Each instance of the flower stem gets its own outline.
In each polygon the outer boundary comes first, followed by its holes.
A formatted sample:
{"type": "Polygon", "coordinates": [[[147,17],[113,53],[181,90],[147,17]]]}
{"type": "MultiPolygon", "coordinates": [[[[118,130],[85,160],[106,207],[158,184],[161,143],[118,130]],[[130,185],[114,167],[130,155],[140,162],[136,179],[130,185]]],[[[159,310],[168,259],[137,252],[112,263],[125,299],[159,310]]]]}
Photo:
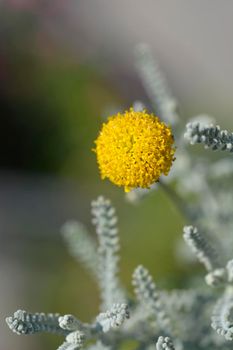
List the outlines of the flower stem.
{"type": "Polygon", "coordinates": [[[190,216],[190,212],[188,209],[186,204],[183,199],[173,188],[162,181],[160,179],[159,183],[162,188],[164,191],[176,206],[183,217],[183,218],[188,220],[189,222],[191,218],[190,216]]]}

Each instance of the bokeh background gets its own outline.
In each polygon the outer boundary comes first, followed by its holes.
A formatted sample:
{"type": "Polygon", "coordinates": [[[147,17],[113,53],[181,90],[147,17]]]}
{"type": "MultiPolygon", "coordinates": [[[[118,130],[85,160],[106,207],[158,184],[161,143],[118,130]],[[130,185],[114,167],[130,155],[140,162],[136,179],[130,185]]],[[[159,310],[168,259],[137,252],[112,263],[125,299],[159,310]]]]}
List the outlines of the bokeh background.
{"type": "Polygon", "coordinates": [[[69,255],[60,236],[60,228],[66,220],[77,219],[85,223],[93,234],[90,212],[90,201],[101,193],[113,200],[118,212],[122,250],[121,277],[130,290],[131,273],[138,263],[142,263],[149,268],[161,287],[182,287],[191,270],[176,259],[174,245],[182,230],[183,218],[170,200],[160,189],[147,198],[139,205],[134,206],[126,201],[122,190],[100,180],[94,154],[91,150],[101,124],[107,115],[130,107],[136,99],[149,103],[134,65],[135,46],[143,41],[149,44],[153,53],[160,63],[174,94],[180,102],[184,120],[200,113],[212,114],[223,128],[233,128],[233,68],[233,4],[231,0],[142,0],[95,1],[87,0],[0,0],[0,11],[0,210],[0,344],[2,350],[20,349],[55,349],[61,340],[54,336],[19,337],[10,332],[3,319],[19,308],[33,311],[73,313],[83,320],[89,321],[98,311],[98,292],[90,277],[69,255]]]}

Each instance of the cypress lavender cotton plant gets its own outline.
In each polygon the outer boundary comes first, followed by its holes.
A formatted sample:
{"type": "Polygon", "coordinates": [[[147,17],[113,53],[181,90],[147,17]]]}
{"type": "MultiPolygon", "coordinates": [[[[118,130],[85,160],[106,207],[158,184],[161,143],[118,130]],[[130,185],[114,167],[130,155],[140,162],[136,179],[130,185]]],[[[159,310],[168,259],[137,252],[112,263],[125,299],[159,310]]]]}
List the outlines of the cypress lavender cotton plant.
{"type": "MultiPolygon", "coordinates": [[[[46,332],[64,335],[64,340],[58,350],[76,350],[83,347],[90,350],[102,350],[119,349],[126,340],[133,339],[137,344],[136,349],[177,350],[212,350],[216,349],[225,350],[232,348],[233,334],[233,256],[232,252],[233,234],[233,197],[229,192],[233,170],[232,156],[229,152],[220,160],[203,159],[199,156],[190,156],[188,145],[200,143],[214,150],[232,151],[232,133],[222,130],[213,124],[213,118],[201,115],[193,118],[184,131],[182,118],[177,109],[178,104],[168,88],[164,77],[147,46],[141,44],[136,51],[136,68],[151,101],[151,105],[155,112],[163,121],[172,125],[177,147],[176,160],[171,168],[174,157],[172,130],[146,111],[144,103],[137,103],[137,108],[111,119],[108,123],[117,122],[117,138],[106,125],[96,143],[96,150],[101,173],[115,184],[126,187],[126,198],[133,203],[138,202],[158,187],[153,184],[157,182],[176,203],[184,215],[187,223],[183,230],[183,243],[178,244],[180,253],[184,244],[190,248],[194,258],[202,264],[206,271],[205,280],[206,288],[196,287],[185,290],[163,291],[154,281],[146,267],[139,265],[132,274],[132,282],[136,298],[131,298],[121,283],[118,272],[119,253],[120,247],[115,210],[110,201],[101,196],[92,202],[92,214],[97,236],[97,242],[90,236],[86,228],[79,222],[67,222],[62,229],[62,234],[72,256],[85,266],[98,285],[101,298],[100,313],[89,323],[84,323],[73,315],[46,314],[40,313],[32,314],[22,310],[16,311],[13,316],[7,317],[6,321],[11,330],[18,334],[32,334],[46,332]],[[147,129],[148,123],[156,128],[147,129]],[[156,159],[150,156],[156,153],[156,159]],[[113,164],[110,157],[115,157],[113,164]],[[111,144],[111,152],[107,151],[111,144]]],[[[182,258],[187,259],[187,255],[182,258]]]]}

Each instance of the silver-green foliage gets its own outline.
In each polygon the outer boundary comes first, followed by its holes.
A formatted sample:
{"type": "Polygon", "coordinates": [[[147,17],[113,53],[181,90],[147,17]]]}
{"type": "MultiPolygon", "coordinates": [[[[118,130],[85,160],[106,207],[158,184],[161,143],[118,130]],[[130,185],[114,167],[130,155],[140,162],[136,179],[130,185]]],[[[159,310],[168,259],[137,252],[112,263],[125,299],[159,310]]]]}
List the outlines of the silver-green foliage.
{"type": "Polygon", "coordinates": [[[185,138],[193,145],[199,143],[204,144],[206,148],[211,148],[214,150],[219,150],[233,152],[233,133],[226,130],[221,130],[217,124],[217,126],[210,124],[202,124],[198,122],[194,122],[186,124],[186,129],[185,138]]]}
{"type": "Polygon", "coordinates": [[[158,115],[165,121],[173,125],[174,125],[179,121],[179,116],[177,111],[178,107],[178,102],[172,95],[169,88],[165,78],[158,64],[155,60],[149,47],[145,44],[139,44],[136,49],[136,67],[145,89],[150,99],[151,104],[157,115],[158,115]]]}
{"type": "Polygon", "coordinates": [[[172,350],[177,349],[227,349],[223,339],[229,340],[233,339],[232,323],[233,295],[231,284],[233,279],[233,264],[231,259],[224,267],[218,264],[214,248],[209,246],[207,242],[197,229],[190,226],[184,228],[184,237],[190,247],[206,268],[208,273],[206,279],[207,283],[212,287],[219,286],[226,291],[217,293],[203,289],[189,290],[163,291],[158,288],[148,270],[140,265],[134,270],[132,278],[136,298],[132,300],[121,286],[118,274],[118,252],[120,248],[118,232],[116,226],[117,221],[115,211],[109,200],[99,197],[92,205],[93,222],[96,227],[98,242],[97,254],[93,248],[97,244],[80,223],[71,222],[63,226],[62,233],[65,240],[72,253],[87,269],[98,282],[102,298],[101,311],[91,323],[84,323],[72,315],[47,314],[39,313],[32,314],[21,310],[16,311],[13,316],[6,319],[7,324],[14,333],[27,335],[42,332],[56,333],[64,336],[64,342],[60,345],[59,350],[75,350],[84,347],[92,349],[116,349],[126,340],[137,340],[139,349],[147,349],[151,348],[172,350]],[[93,261],[97,262],[96,270],[91,263],[89,252],[93,252],[93,261]],[[218,270],[221,278],[217,279],[215,275],[219,277],[218,270]],[[91,341],[92,345],[85,345],[91,341]],[[87,253],[86,258],[83,251],[87,253]],[[211,323],[213,328],[217,333],[212,330],[211,323]],[[212,275],[212,279],[208,276],[212,275]]]}
{"type": "Polygon", "coordinates": [[[62,334],[65,337],[64,342],[60,345],[59,350],[70,350],[79,349],[84,346],[86,342],[90,340],[97,341],[96,345],[90,347],[103,348],[109,349],[121,344],[126,339],[136,339],[140,343],[147,345],[154,342],[156,338],[156,334],[154,329],[150,323],[146,327],[146,320],[153,314],[154,321],[158,322],[157,332],[163,332],[163,328],[167,328],[166,334],[170,335],[172,333],[168,329],[169,319],[164,313],[162,300],[160,297],[159,292],[155,291],[155,285],[147,270],[141,266],[136,269],[133,275],[133,282],[138,300],[138,304],[130,300],[126,295],[125,291],[121,287],[118,275],[119,247],[119,240],[118,231],[116,226],[117,220],[114,209],[109,200],[99,196],[97,200],[92,202],[92,206],[93,222],[96,227],[98,242],[97,254],[95,248],[96,244],[82,224],[75,222],[70,222],[64,225],[62,229],[62,234],[72,255],[81,262],[98,282],[102,299],[101,311],[94,321],[88,324],[82,322],[73,315],[46,314],[38,313],[32,314],[22,310],[16,311],[12,317],[7,317],[6,321],[11,330],[19,335],[43,332],[62,334]],[[132,315],[131,322],[124,328],[124,323],[130,318],[130,311],[128,305],[132,305],[131,310],[132,315]],[[140,308],[140,313],[142,317],[138,318],[138,310],[141,303],[149,312],[144,312],[140,308]],[[144,330],[141,327],[142,320],[145,324],[144,330]]]}

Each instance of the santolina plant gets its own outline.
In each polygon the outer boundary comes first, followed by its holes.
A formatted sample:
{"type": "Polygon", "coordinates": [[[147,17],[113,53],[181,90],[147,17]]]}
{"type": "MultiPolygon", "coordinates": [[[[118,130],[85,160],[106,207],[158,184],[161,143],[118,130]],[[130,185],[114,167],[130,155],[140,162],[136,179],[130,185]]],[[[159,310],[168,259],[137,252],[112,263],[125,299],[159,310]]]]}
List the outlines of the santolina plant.
{"type": "Polygon", "coordinates": [[[115,210],[110,201],[101,196],[92,202],[92,215],[97,237],[97,242],[92,238],[85,227],[79,222],[67,222],[62,229],[62,234],[71,254],[84,265],[98,284],[101,299],[100,312],[90,323],[84,323],[73,315],[30,313],[20,309],[5,320],[12,331],[18,334],[32,334],[42,332],[48,332],[64,335],[64,340],[58,350],[76,350],[83,347],[90,350],[113,349],[121,349],[126,340],[135,340],[137,349],[176,350],[184,349],[191,350],[226,350],[232,348],[233,334],[233,213],[233,197],[229,190],[233,172],[233,165],[230,151],[233,147],[232,134],[215,126],[213,118],[205,115],[196,116],[187,124],[186,131],[177,109],[178,103],[169,90],[162,73],[147,47],[140,45],[136,51],[136,67],[151,101],[154,111],[164,122],[147,112],[143,103],[137,101],[132,109],[112,117],[104,124],[96,141],[95,151],[102,178],[107,178],[115,184],[126,189],[126,198],[132,202],[139,202],[156,188],[157,181],[180,209],[187,223],[183,230],[183,241],[177,245],[176,250],[183,263],[192,264],[197,260],[204,266],[206,273],[202,283],[191,283],[190,289],[167,291],[161,290],[145,267],[141,265],[137,266],[132,274],[132,281],[135,297],[131,298],[119,280],[119,253],[120,247],[115,210]],[[214,150],[224,150],[224,158],[215,160],[190,154],[189,144],[199,143],[214,150]],[[176,141],[176,160],[172,166],[175,151],[173,133],[176,141]],[[164,123],[172,124],[172,129],[164,123]],[[190,249],[187,255],[187,245],[190,249]]]}

